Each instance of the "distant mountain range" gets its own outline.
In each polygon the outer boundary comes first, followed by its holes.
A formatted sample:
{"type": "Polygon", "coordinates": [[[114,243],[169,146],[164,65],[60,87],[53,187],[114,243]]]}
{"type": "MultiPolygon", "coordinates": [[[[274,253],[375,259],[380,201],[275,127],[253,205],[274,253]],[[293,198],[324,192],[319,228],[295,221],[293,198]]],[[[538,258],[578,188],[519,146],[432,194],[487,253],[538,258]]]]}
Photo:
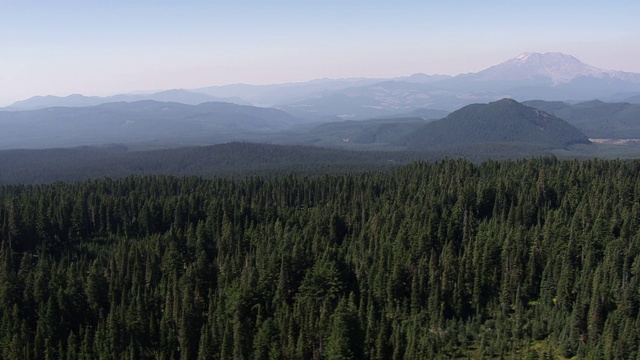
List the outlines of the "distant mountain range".
{"type": "Polygon", "coordinates": [[[491,102],[507,97],[522,101],[537,99],[549,101],[583,101],[596,99],[633,102],[637,103],[640,95],[640,74],[600,69],[584,63],[572,56],[560,53],[525,53],[478,72],[455,76],[418,74],[390,79],[353,78],[347,79],[320,79],[306,82],[268,85],[256,85],[238,84],[208,87],[189,90],[171,90],[150,94],[123,94],[110,97],[86,97],[78,94],[62,98],[49,96],[37,97],[14,103],[7,109],[16,110],[36,109],[61,106],[68,107],[97,105],[106,102],[149,100],[178,102],[193,105],[211,101],[222,101],[266,107],[276,107],[297,117],[317,121],[355,120],[404,114],[423,108],[453,111],[470,104],[491,102]]]}
{"type": "Polygon", "coordinates": [[[67,147],[85,145],[98,145],[114,143],[123,144],[148,144],[153,147],[178,146],[217,143],[250,138],[252,134],[263,134],[287,129],[300,122],[300,120],[280,110],[225,103],[210,102],[197,105],[192,105],[146,100],[144,101],[108,103],[94,106],[82,107],[54,107],[45,109],[24,111],[0,111],[0,149],[67,147]]]}
{"type": "Polygon", "coordinates": [[[483,154],[495,154],[500,151],[515,151],[519,154],[544,153],[552,149],[563,149],[574,144],[589,146],[587,138],[610,139],[640,138],[640,104],[633,104],[640,95],[640,75],[599,69],[581,62],[574,57],[559,53],[526,53],[480,72],[455,76],[417,74],[393,79],[324,79],[301,83],[256,86],[240,84],[191,90],[171,90],[147,94],[116,95],[111,97],[89,97],[81,95],[36,97],[16,103],[0,112],[0,149],[46,148],[114,144],[135,144],[136,150],[214,144],[232,141],[247,141],[278,144],[312,145],[347,149],[429,151],[466,148],[458,154],[468,154],[483,146],[483,154]],[[264,103],[274,107],[260,107],[213,101],[222,98],[237,102],[264,103]],[[600,101],[593,98],[620,99],[613,103],[600,101]]]}
{"type": "MultiPolygon", "coordinates": [[[[403,150],[420,151],[463,146],[519,144],[545,149],[562,148],[575,143],[588,143],[586,136],[570,124],[544,111],[523,105],[510,98],[490,103],[469,105],[451,113],[422,109],[407,113],[402,118],[384,118],[355,121],[339,121],[316,124],[308,123],[281,110],[225,103],[210,102],[197,105],[152,101],[120,102],[84,107],[58,107],[26,111],[0,111],[0,149],[47,148],[115,144],[136,144],[137,148],[155,148],[200,145],[239,141],[334,147],[356,150],[403,150]]],[[[551,112],[557,110],[547,105],[551,112]]]]}
{"type": "Polygon", "coordinates": [[[64,97],[52,96],[37,96],[24,100],[16,102],[4,109],[7,110],[17,111],[22,110],[32,110],[43,109],[51,107],[81,107],[94,106],[107,103],[118,102],[133,102],[137,101],[150,100],[162,102],[173,102],[190,105],[196,105],[207,102],[228,102],[243,105],[248,104],[243,100],[236,97],[224,98],[220,98],[201,93],[180,89],[174,89],[159,92],[144,94],[121,94],[107,97],[87,96],[75,94],[64,97]]]}
{"type": "Polygon", "coordinates": [[[404,80],[392,80],[326,92],[281,104],[279,107],[299,117],[317,117],[338,116],[344,119],[361,119],[377,115],[382,116],[392,113],[402,113],[418,108],[428,108],[452,111],[473,103],[486,103],[507,97],[522,101],[535,99],[550,100],[575,101],[614,97],[623,94],[637,94],[640,89],[640,74],[604,70],[585,64],[572,56],[559,53],[527,53],[479,72],[435,79],[427,82],[415,82],[404,80]]]}

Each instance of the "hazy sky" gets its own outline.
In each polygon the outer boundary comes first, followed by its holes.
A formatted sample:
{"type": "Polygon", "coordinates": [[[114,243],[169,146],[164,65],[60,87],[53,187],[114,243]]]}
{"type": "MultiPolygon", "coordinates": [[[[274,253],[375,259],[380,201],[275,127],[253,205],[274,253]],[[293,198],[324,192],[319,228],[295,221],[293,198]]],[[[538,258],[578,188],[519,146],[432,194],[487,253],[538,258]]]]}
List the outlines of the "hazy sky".
{"type": "Polygon", "coordinates": [[[138,90],[160,90],[176,88],[193,88],[234,83],[258,84],[303,81],[325,77],[393,77],[419,73],[453,75],[480,70],[526,52],[558,51],[573,55],[592,66],[640,73],[640,1],[562,1],[479,1],[374,1],[325,0],[319,1],[258,1],[66,0],[3,0],[0,4],[0,107],[35,95],[107,95],[138,90]]]}

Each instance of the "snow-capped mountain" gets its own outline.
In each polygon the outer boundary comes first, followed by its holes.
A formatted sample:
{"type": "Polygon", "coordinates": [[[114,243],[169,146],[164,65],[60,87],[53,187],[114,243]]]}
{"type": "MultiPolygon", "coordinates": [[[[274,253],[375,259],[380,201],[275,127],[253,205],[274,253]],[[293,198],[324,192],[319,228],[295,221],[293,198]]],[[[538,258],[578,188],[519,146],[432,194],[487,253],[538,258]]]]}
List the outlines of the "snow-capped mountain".
{"type": "MultiPolygon", "coordinates": [[[[418,74],[388,79],[372,78],[322,79],[296,83],[264,85],[239,84],[202,88],[189,91],[175,90],[148,95],[152,100],[181,102],[195,104],[210,100],[257,104],[261,106],[274,106],[300,118],[316,121],[335,121],[339,119],[363,119],[408,114],[417,109],[433,109],[453,111],[471,103],[485,103],[507,98],[523,101],[535,99],[540,100],[583,101],[595,99],[626,99],[640,94],[640,74],[601,69],[584,63],[573,56],[557,52],[545,53],[525,53],[478,72],[451,76],[418,74]]],[[[139,95],[124,94],[107,98],[85,97],[77,94],[66,98],[47,97],[18,102],[4,110],[19,110],[58,106],[85,106],[114,101],[135,101],[139,95]]]]}
{"type": "Polygon", "coordinates": [[[556,85],[570,82],[575,79],[583,77],[601,79],[617,79],[632,82],[640,82],[640,74],[628,73],[620,71],[605,70],[584,63],[573,56],[557,52],[550,52],[548,53],[525,53],[474,74],[469,74],[475,81],[507,81],[540,80],[550,81],[552,85],[556,85]]]}

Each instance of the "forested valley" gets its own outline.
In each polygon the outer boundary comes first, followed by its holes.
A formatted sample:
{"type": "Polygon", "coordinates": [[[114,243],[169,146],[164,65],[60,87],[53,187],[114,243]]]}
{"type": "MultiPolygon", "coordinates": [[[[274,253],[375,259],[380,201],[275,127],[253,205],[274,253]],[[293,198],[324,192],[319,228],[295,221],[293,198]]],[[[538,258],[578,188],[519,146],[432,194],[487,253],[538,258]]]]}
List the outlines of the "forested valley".
{"type": "Polygon", "coordinates": [[[462,159],[415,163],[389,171],[377,171],[304,177],[296,176],[229,178],[176,177],[157,175],[38,185],[7,185],[0,187],[0,359],[412,359],[469,358],[548,359],[553,358],[640,359],[640,161],[561,161],[550,157],[519,161],[471,163],[462,159]]]}

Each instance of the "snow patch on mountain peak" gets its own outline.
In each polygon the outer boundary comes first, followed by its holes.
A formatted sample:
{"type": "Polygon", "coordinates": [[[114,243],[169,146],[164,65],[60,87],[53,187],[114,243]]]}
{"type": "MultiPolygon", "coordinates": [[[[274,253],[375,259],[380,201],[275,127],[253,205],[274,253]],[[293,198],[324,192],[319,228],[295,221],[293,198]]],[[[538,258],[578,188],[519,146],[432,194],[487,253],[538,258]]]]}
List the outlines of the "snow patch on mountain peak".
{"type": "Polygon", "coordinates": [[[637,75],[616,71],[610,71],[598,68],[584,63],[573,56],[558,52],[539,53],[529,52],[525,52],[513,58],[479,72],[475,75],[477,80],[483,80],[513,81],[524,80],[543,80],[548,81],[555,85],[569,82],[579,77],[606,78],[615,78],[629,80],[636,77],[630,75],[637,75]]]}

